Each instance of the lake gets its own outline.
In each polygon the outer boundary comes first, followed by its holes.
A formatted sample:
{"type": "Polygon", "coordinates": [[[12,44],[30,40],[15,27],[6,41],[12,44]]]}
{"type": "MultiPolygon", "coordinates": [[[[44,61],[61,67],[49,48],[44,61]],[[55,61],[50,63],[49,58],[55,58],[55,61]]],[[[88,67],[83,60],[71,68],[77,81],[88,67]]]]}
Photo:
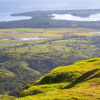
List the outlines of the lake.
{"type": "Polygon", "coordinates": [[[18,41],[22,41],[33,40],[46,39],[48,38],[43,38],[36,36],[28,38],[17,38],[7,37],[2,40],[11,40],[18,41]]]}
{"type": "Polygon", "coordinates": [[[88,34],[96,35],[99,35],[100,33],[100,32],[92,32],[88,34]]]}

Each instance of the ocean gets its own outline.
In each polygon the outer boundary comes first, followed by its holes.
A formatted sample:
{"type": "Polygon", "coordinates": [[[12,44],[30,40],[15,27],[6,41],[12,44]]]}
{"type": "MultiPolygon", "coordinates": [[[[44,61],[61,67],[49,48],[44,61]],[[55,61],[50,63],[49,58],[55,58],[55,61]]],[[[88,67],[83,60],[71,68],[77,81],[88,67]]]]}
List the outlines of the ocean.
{"type": "Polygon", "coordinates": [[[33,17],[25,16],[12,16],[10,15],[14,13],[0,13],[0,22],[6,22],[11,21],[22,20],[27,19],[31,19],[33,17]]]}

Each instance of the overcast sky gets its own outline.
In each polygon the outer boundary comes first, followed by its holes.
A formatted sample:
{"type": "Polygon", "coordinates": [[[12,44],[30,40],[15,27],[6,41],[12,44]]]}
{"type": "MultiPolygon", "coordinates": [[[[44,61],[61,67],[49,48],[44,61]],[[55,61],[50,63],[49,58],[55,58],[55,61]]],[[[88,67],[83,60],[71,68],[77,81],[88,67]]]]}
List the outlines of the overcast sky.
{"type": "Polygon", "coordinates": [[[37,11],[41,11],[56,10],[69,10],[84,9],[100,9],[100,0],[0,0],[0,13],[15,13],[22,12],[37,11]]]}

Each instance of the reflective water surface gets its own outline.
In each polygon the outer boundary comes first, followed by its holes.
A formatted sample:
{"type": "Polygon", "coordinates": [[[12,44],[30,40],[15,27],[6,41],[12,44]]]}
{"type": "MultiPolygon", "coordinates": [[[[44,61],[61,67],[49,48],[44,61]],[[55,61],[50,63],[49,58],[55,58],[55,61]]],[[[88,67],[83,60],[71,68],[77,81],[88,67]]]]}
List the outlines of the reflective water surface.
{"type": "Polygon", "coordinates": [[[65,20],[79,21],[99,21],[100,19],[100,14],[97,14],[91,15],[88,17],[86,17],[74,16],[70,14],[53,14],[51,15],[55,17],[51,19],[65,20]]]}

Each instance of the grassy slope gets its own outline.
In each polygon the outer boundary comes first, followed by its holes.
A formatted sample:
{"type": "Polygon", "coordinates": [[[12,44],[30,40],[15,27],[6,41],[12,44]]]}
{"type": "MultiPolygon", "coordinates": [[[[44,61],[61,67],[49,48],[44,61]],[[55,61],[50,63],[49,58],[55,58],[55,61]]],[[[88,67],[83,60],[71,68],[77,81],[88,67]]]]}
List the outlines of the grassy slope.
{"type": "Polygon", "coordinates": [[[0,64],[1,66],[0,72],[2,72],[0,74],[3,74],[2,77],[4,76],[5,77],[11,77],[18,76],[14,74],[16,73],[17,75],[17,72],[14,73],[9,71],[9,69],[15,70],[17,66],[18,68],[18,69],[29,73],[30,77],[34,72],[34,75],[38,75],[39,73],[39,72],[28,67],[28,63],[24,62],[26,61],[21,61],[17,62],[19,61],[15,62],[11,61],[12,62],[8,61],[10,62],[6,62],[2,64],[0,64]],[[6,70],[4,70],[3,66],[5,66],[6,70]],[[6,68],[6,66],[7,66],[7,67],[6,68]],[[7,69],[8,69],[8,70],[7,71],[7,69]]]}
{"type": "Polygon", "coordinates": [[[7,94],[3,95],[0,95],[0,100],[13,100],[17,97],[7,95],[7,94]]]}
{"type": "Polygon", "coordinates": [[[95,100],[99,100],[100,98],[100,58],[94,58],[92,59],[86,60],[82,62],[78,62],[72,65],[68,66],[64,66],[58,67],[54,69],[48,74],[44,76],[37,81],[34,86],[32,86],[28,89],[23,91],[20,96],[22,98],[18,98],[14,100],[72,100],[91,100],[91,99],[95,100]]]}

